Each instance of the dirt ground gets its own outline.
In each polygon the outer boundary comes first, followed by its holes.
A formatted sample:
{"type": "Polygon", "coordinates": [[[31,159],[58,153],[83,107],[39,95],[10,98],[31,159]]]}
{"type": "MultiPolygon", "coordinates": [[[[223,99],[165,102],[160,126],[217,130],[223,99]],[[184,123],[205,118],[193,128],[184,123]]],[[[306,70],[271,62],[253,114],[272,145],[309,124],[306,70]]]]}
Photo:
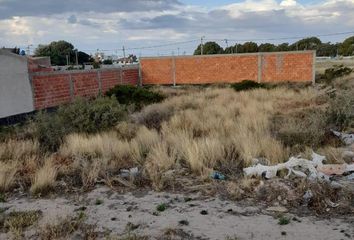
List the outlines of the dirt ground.
{"type": "Polygon", "coordinates": [[[354,59],[345,59],[339,60],[333,59],[327,60],[327,59],[325,60],[317,60],[316,63],[316,72],[319,73],[324,73],[325,70],[334,66],[335,65],[343,65],[349,67],[354,67],[354,59]]]}
{"type": "MultiPolygon", "coordinates": [[[[28,228],[25,233],[25,239],[38,239],[37,229],[49,223],[53,224],[59,220],[75,215],[82,211],[85,215],[85,223],[95,227],[94,231],[98,233],[98,239],[104,239],[108,236],[121,236],[129,234],[136,234],[140,236],[146,236],[150,239],[262,239],[352,239],[354,235],[354,217],[332,218],[325,218],[298,216],[286,212],[281,213],[287,209],[270,209],[266,206],[251,206],[214,197],[204,197],[199,194],[188,195],[169,193],[164,192],[160,193],[149,191],[132,192],[124,194],[117,193],[106,187],[100,187],[83,195],[72,195],[65,197],[60,197],[36,199],[25,197],[9,198],[6,203],[0,203],[0,207],[8,213],[15,211],[41,210],[42,216],[37,225],[28,228]],[[280,218],[288,218],[290,223],[280,226],[280,218]],[[163,205],[164,211],[156,210],[159,205],[163,205]]],[[[11,239],[11,233],[0,233],[0,239],[11,239]]],[[[79,233],[72,235],[72,239],[84,239],[79,233]]]]}

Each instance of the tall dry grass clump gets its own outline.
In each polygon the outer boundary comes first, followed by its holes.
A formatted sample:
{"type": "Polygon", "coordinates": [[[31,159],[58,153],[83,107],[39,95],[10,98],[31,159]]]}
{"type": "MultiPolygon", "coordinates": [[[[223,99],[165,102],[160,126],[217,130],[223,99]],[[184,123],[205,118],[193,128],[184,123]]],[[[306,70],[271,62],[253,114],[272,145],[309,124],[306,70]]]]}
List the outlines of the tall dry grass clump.
{"type": "Polygon", "coordinates": [[[38,169],[34,176],[32,185],[30,189],[31,193],[34,194],[45,193],[52,189],[54,185],[57,175],[57,168],[54,164],[52,158],[47,158],[49,159],[45,159],[44,165],[38,169]]]}
{"type": "Polygon", "coordinates": [[[12,185],[14,181],[16,172],[17,172],[17,166],[16,162],[12,163],[8,163],[0,162],[0,192],[4,192],[8,190],[12,185]]]}

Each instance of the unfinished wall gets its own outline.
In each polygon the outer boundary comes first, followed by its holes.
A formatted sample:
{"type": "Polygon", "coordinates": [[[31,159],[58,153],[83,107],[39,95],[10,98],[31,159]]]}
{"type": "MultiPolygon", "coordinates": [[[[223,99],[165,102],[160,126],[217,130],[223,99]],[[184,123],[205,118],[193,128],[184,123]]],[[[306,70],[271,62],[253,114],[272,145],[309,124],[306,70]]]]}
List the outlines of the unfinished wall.
{"type": "Polygon", "coordinates": [[[195,84],[218,83],[230,83],[239,82],[243,80],[251,80],[261,82],[283,82],[287,81],[294,82],[310,82],[314,80],[314,71],[315,51],[298,51],[296,52],[260,53],[242,54],[216,55],[192,56],[164,57],[142,58],[141,63],[142,84],[195,84]]]}
{"type": "Polygon", "coordinates": [[[0,92],[0,118],[2,118],[14,115],[30,112],[34,110],[33,105],[31,86],[29,80],[28,73],[27,58],[22,56],[17,55],[4,50],[0,50],[0,85],[1,83],[0,92]]]}
{"type": "Polygon", "coordinates": [[[104,93],[115,86],[121,84],[126,84],[137,85],[139,78],[139,71],[137,66],[121,68],[77,71],[43,72],[32,73],[30,76],[33,88],[34,102],[34,107],[36,110],[48,108],[57,106],[61,104],[70,102],[76,97],[87,97],[89,98],[98,96],[100,93],[104,93]]]}

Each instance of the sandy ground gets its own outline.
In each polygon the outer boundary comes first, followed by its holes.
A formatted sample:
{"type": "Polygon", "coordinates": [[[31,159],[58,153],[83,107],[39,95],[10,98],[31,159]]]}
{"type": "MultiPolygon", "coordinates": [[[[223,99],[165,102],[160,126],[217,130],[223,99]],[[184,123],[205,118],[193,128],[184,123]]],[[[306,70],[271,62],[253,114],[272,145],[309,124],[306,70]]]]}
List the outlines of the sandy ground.
{"type": "MultiPolygon", "coordinates": [[[[86,223],[96,225],[96,232],[109,232],[115,235],[121,235],[127,233],[127,225],[135,226],[133,233],[148,236],[152,239],[159,237],[168,229],[178,230],[181,234],[180,239],[225,239],[229,236],[238,239],[329,239],[350,239],[354,234],[354,218],[338,219],[317,219],[313,217],[297,217],[287,225],[279,225],[278,220],[271,211],[266,211],[266,207],[259,206],[253,207],[243,207],[234,202],[222,200],[218,198],[204,198],[198,195],[187,195],[166,193],[146,192],[119,194],[105,187],[101,187],[84,195],[66,198],[40,199],[30,199],[26,198],[10,199],[5,203],[1,203],[1,208],[7,208],[6,212],[17,211],[40,210],[44,213],[38,225],[53,223],[63,218],[77,214],[77,210],[86,207],[84,211],[87,217],[86,223]],[[158,212],[155,207],[163,202],[168,206],[164,212],[158,212]],[[97,199],[102,200],[101,204],[97,206],[97,199]],[[205,210],[204,215],[200,213],[205,210]]],[[[33,229],[26,232],[26,239],[36,239],[33,229]]],[[[11,236],[1,232],[0,239],[9,239],[11,236]]],[[[288,215],[293,219],[294,215],[288,215]]]]}

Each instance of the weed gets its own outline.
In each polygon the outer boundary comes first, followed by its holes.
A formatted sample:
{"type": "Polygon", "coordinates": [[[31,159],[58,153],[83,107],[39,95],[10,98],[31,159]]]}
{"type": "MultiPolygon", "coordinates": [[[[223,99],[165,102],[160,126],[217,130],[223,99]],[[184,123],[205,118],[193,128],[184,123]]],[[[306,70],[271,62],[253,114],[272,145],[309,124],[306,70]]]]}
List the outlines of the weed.
{"type": "Polygon", "coordinates": [[[162,212],[166,210],[167,208],[167,204],[163,203],[160,203],[162,204],[157,205],[156,209],[157,211],[162,212]]]}
{"type": "Polygon", "coordinates": [[[285,216],[281,216],[278,220],[278,224],[281,225],[286,225],[290,223],[290,218],[289,218],[285,216]]]}

